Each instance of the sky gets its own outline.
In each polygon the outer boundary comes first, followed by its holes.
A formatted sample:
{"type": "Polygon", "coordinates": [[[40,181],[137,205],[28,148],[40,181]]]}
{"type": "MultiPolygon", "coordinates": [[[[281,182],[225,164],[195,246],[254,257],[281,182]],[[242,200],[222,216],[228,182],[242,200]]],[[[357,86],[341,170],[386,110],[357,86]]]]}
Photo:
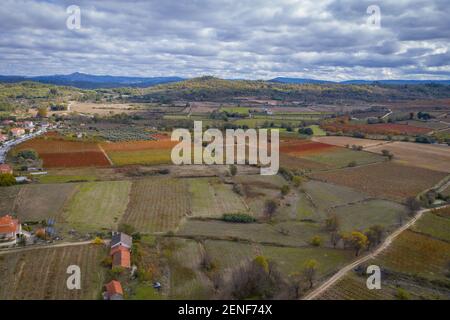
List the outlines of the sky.
{"type": "Polygon", "coordinates": [[[2,0],[0,6],[0,75],[34,75],[66,74],[77,72],[129,76],[179,76],[187,78],[208,75],[231,79],[270,79],[279,76],[331,80],[336,81],[354,79],[450,79],[450,6],[447,0],[393,0],[389,1],[343,0],[176,0],[123,1],[89,0],[76,1],[2,0]],[[71,5],[78,6],[80,20],[74,11],[66,10],[71,5]]]}

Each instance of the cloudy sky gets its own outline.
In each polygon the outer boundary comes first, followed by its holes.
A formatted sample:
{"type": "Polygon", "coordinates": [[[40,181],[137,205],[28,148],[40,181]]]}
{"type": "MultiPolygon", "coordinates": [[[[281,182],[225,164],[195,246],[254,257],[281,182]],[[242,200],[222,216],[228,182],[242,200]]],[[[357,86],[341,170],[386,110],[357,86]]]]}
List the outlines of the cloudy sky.
{"type": "Polygon", "coordinates": [[[0,6],[0,74],[23,75],[65,74],[75,72],[137,76],[189,76],[212,75],[224,78],[269,79],[277,76],[317,78],[332,80],[361,79],[450,79],[450,6],[447,0],[395,0],[390,1],[340,0],[216,0],[98,1],[92,0],[78,1],[2,0],[0,6]],[[74,23],[66,9],[72,4],[80,7],[81,29],[67,28],[67,21],[74,23]],[[366,12],[370,5],[377,5],[380,10],[379,27],[377,23],[377,11],[366,12]]]}

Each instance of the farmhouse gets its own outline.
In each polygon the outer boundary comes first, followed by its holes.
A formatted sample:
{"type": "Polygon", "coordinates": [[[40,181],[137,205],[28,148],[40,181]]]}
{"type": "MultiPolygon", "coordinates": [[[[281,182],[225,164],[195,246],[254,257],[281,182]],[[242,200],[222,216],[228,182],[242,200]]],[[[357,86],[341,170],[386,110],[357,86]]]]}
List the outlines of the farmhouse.
{"type": "Polygon", "coordinates": [[[13,173],[13,169],[7,164],[0,164],[0,174],[11,174],[13,173]]]}
{"type": "Polygon", "coordinates": [[[105,300],[123,300],[123,290],[120,282],[116,281],[117,280],[112,280],[112,281],[106,284],[105,286],[106,292],[104,292],[104,296],[103,294],[105,300]]]}
{"type": "Polygon", "coordinates": [[[11,133],[14,137],[18,137],[21,136],[25,134],[25,130],[22,128],[13,128],[11,129],[11,133]]]}
{"type": "Polygon", "coordinates": [[[0,217],[0,246],[4,246],[9,245],[16,244],[17,240],[17,239],[22,232],[21,225],[17,219],[15,219],[9,215],[5,215],[7,216],[0,217]]]}
{"type": "Polygon", "coordinates": [[[131,256],[130,251],[129,249],[125,247],[120,245],[115,247],[111,249],[112,263],[112,267],[116,267],[131,268],[131,256]]]}
{"type": "Polygon", "coordinates": [[[114,232],[112,236],[111,245],[111,250],[116,247],[121,246],[126,248],[131,249],[132,245],[132,237],[124,233],[120,232],[114,232]]]}

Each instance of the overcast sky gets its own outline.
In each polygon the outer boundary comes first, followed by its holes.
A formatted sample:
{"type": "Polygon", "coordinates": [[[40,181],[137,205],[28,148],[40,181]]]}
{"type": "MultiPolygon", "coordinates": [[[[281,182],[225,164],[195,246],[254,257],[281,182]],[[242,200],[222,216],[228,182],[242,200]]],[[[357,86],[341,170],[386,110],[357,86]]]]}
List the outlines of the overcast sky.
{"type": "Polygon", "coordinates": [[[92,1],[74,1],[2,0],[0,6],[0,74],[23,75],[65,74],[75,72],[136,76],[175,76],[189,77],[212,75],[224,78],[267,79],[278,76],[314,78],[332,80],[361,79],[450,79],[450,0],[402,0],[380,1],[350,0],[225,0],[92,1]],[[69,5],[78,5],[81,11],[81,29],[70,30],[66,25],[69,14],[65,11],[69,5]],[[378,5],[380,9],[380,28],[376,24],[376,13],[371,18],[366,9],[371,5],[378,5]]]}

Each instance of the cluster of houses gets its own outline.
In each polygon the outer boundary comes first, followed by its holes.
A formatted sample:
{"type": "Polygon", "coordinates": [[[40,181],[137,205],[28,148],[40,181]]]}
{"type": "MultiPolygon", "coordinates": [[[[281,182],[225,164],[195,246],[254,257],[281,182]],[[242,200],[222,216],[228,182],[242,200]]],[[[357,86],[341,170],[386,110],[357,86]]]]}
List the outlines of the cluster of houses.
{"type": "Polygon", "coordinates": [[[6,141],[10,140],[10,137],[14,139],[22,136],[28,133],[32,133],[39,129],[38,128],[46,129],[50,126],[48,122],[35,123],[32,121],[21,121],[7,120],[3,120],[0,124],[0,128],[5,132],[9,132],[9,135],[5,133],[1,133],[1,129],[0,132],[0,143],[6,142],[6,141]]]}
{"type": "MultiPolygon", "coordinates": [[[[126,269],[131,269],[131,259],[132,237],[124,233],[120,232],[115,232],[112,236],[110,251],[110,255],[112,260],[112,268],[119,267],[126,269]]],[[[105,300],[123,300],[123,291],[120,281],[113,280],[104,286],[106,290],[103,295],[105,300]]]]}

